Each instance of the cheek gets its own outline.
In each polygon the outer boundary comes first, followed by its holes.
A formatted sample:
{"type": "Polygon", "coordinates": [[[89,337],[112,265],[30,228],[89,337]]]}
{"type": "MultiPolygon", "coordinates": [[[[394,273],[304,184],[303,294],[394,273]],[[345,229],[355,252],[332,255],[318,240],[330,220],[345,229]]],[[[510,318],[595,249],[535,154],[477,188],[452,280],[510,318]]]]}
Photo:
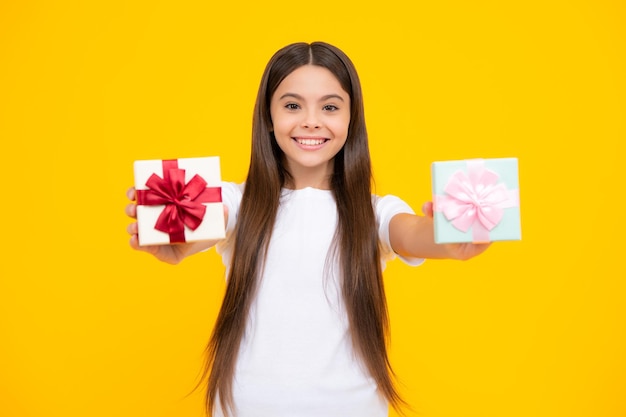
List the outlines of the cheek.
{"type": "Polygon", "coordinates": [[[289,132],[292,128],[293,127],[293,123],[291,123],[288,117],[280,116],[276,117],[273,117],[272,121],[272,125],[275,132],[279,133],[279,132],[284,134],[289,132]]]}
{"type": "Polygon", "coordinates": [[[338,122],[335,126],[335,131],[338,137],[347,138],[349,129],[349,121],[350,123],[349,117],[338,122]]]}

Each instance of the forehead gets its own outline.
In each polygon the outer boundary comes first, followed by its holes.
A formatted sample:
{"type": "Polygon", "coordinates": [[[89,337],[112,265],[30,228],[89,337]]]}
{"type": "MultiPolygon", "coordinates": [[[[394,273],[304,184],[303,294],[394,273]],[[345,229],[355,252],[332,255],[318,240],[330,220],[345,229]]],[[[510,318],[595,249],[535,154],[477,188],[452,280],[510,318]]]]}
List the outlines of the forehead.
{"type": "Polygon", "coordinates": [[[305,65],[298,68],[285,77],[276,90],[273,96],[279,96],[286,93],[295,93],[299,95],[316,96],[324,96],[330,94],[336,94],[348,98],[348,93],[342,87],[336,76],[327,68],[315,65],[305,65]]]}

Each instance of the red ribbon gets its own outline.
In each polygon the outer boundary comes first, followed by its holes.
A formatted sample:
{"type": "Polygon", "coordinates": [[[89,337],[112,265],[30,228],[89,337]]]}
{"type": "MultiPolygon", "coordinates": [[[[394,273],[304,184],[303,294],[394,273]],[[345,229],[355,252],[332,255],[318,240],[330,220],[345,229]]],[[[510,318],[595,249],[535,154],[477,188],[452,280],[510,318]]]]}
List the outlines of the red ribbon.
{"type": "Polygon", "coordinates": [[[179,169],[177,160],[162,160],[163,178],[153,173],[146,182],[147,190],[137,190],[137,204],[144,205],[166,205],[155,225],[155,229],[169,234],[171,243],[185,242],[185,225],[193,231],[202,223],[207,207],[201,203],[221,202],[221,187],[207,187],[207,183],[198,173],[185,185],[185,170],[179,169]]]}

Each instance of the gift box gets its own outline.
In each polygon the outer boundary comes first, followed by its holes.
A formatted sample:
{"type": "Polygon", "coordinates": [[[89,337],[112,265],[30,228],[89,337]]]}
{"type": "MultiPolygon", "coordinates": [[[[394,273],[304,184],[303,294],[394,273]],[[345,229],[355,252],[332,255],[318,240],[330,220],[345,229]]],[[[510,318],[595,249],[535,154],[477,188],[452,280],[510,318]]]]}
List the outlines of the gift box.
{"type": "Polygon", "coordinates": [[[521,239],[521,232],[518,175],[518,158],[493,158],[435,162],[431,164],[435,239],[435,243],[484,242],[521,239]]]}
{"type": "Polygon", "coordinates": [[[202,157],[165,160],[140,160],[134,162],[134,175],[137,198],[137,215],[139,246],[156,245],[221,239],[225,237],[224,211],[221,196],[221,181],[219,157],[202,157]]]}

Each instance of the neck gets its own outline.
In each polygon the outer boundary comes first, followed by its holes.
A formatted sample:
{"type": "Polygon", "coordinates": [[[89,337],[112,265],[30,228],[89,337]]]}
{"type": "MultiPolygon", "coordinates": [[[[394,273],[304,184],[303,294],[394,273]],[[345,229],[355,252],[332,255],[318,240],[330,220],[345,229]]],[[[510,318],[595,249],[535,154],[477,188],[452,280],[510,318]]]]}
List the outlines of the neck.
{"type": "Polygon", "coordinates": [[[287,168],[292,178],[287,179],[285,187],[291,189],[301,189],[309,187],[319,189],[330,190],[331,179],[333,172],[333,166],[331,162],[325,167],[317,167],[313,168],[299,167],[296,169],[287,168]]]}

